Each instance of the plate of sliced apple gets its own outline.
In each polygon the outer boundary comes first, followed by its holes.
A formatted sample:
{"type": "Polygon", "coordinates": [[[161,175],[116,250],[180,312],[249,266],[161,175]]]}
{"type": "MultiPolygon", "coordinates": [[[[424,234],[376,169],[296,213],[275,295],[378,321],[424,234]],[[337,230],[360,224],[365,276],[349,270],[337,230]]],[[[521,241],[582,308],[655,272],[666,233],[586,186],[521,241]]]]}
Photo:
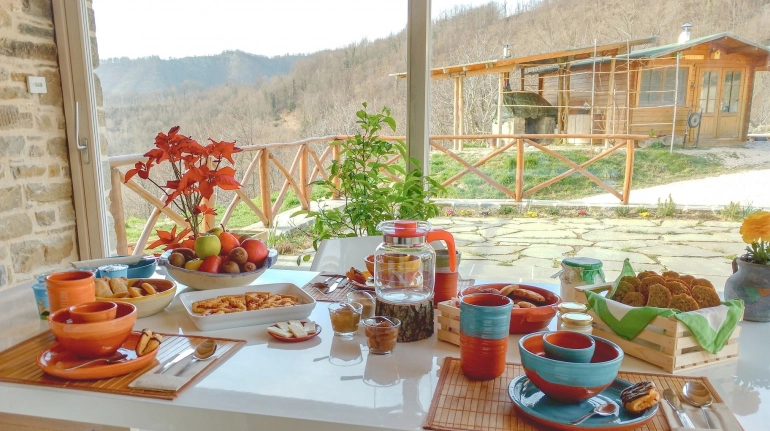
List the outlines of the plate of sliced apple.
{"type": "Polygon", "coordinates": [[[321,326],[312,321],[289,320],[289,321],[279,322],[267,328],[267,331],[271,336],[280,341],[289,342],[302,342],[316,337],[322,330],[321,326]]]}

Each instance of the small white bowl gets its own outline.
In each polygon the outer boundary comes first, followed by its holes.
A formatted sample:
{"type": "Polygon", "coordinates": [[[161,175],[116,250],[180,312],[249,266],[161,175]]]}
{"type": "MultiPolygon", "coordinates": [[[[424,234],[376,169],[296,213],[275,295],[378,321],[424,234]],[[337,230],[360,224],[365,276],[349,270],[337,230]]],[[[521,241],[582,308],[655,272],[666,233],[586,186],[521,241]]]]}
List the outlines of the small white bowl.
{"type": "Polygon", "coordinates": [[[264,265],[260,268],[254,271],[234,274],[226,273],[211,273],[185,269],[168,264],[168,256],[171,253],[165,253],[161,256],[160,263],[167,271],[169,276],[175,280],[180,284],[190,287],[196,290],[207,290],[236,287],[249,285],[277,261],[278,253],[276,249],[269,249],[269,253],[264,265]]]}

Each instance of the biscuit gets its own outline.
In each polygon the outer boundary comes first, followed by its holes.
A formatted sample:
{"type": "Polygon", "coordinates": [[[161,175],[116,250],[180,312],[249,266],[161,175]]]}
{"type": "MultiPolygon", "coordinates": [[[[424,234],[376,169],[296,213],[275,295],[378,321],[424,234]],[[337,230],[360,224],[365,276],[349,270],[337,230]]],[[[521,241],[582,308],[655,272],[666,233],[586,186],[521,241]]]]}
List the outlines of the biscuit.
{"type": "Polygon", "coordinates": [[[674,271],[666,271],[661,274],[664,278],[669,279],[678,279],[680,276],[680,274],[674,271]]]}
{"type": "Polygon", "coordinates": [[[140,338],[135,347],[135,351],[137,356],[141,356],[146,348],[153,334],[151,330],[145,328],[142,331],[140,338]]]}
{"type": "Polygon", "coordinates": [[[645,271],[643,271],[637,274],[637,277],[640,281],[649,276],[658,276],[658,275],[655,271],[647,270],[645,271]]]}
{"type": "Polygon", "coordinates": [[[143,293],[142,289],[134,287],[128,287],[128,292],[131,298],[143,297],[143,293]]]}
{"type": "Polygon", "coordinates": [[[620,279],[621,282],[625,282],[631,284],[638,292],[638,289],[640,285],[640,281],[637,277],[633,276],[625,276],[620,279]]]}
{"type": "Polygon", "coordinates": [[[546,302],[545,298],[540,294],[530,290],[524,288],[518,287],[520,288],[513,289],[510,293],[513,297],[524,299],[531,302],[544,303],[546,302]]]}
{"type": "Polygon", "coordinates": [[[708,280],[703,278],[696,278],[691,282],[691,286],[694,286],[699,285],[714,288],[713,284],[708,280]]]}
{"type": "Polygon", "coordinates": [[[119,294],[124,293],[128,294],[128,286],[127,279],[121,277],[109,279],[109,285],[111,290],[113,294],[119,294]]]}
{"type": "Polygon", "coordinates": [[[644,296],[638,292],[630,292],[623,297],[620,302],[630,306],[637,307],[646,305],[645,304],[644,296]]]}
{"type": "Polygon", "coordinates": [[[623,407],[630,413],[634,415],[638,415],[659,402],[660,396],[654,383],[650,381],[644,381],[632,385],[621,391],[620,396],[623,407]]]}
{"type": "Polygon", "coordinates": [[[536,308],[537,306],[529,302],[525,301],[521,300],[523,301],[519,301],[515,304],[517,307],[518,308],[536,308]]]}
{"type": "Polygon", "coordinates": [[[695,278],[694,276],[690,275],[680,275],[678,279],[678,280],[682,282],[689,287],[692,287],[692,282],[695,278]]]}
{"type": "Polygon", "coordinates": [[[655,284],[649,287],[649,293],[646,305],[652,307],[664,308],[668,308],[672,297],[672,295],[668,288],[659,284],[655,284]]]}
{"type": "Polygon", "coordinates": [[[693,299],[697,302],[700,308],[712,307],[716,306],[721,305],[721,301],[719,296],[713,288],[705,287],[707,286],[695,285],[692,290],[692,295],[693,299]]]}
{"type": "Polygon", "coordinates": [[[152,295],[157,293],[156,289],[150,284],[146,282],[145,282],[140,285],[140,286],[148,295],[152,295]]]}
{"type": "Polygon", "coordinates": [[[673,296],[669,305],[670,308],[673,308],[683,312],[698,310],[700,308],[698,304],[693,297],[689,296],[686,294],[679,294],[673,296]]]}
{"type": "Polygon", "coordinates": [[[162,335],[154,333],[151,337],[146,346],[142,351],[141,356],[147,355],[157,349],[161,343],[163,339],[162,335]]]}
{"type": "Polygon", "coordinates": [[[635,292],[637,290],[632,285],[624,281],[620,281],[614,294],[612,298],[619,301],[621,299],[626,295],[631,292],[635,292]]]}
{"type": "Polygon", "coordinates": [[[520,286],[515,284],[511,284],[513,285],[507,285],[500,289],[499,294],[504,295],[502,296],[507,296],[514,290],[520,288],[520,286]]]}
{"type": "Polygon", "coordinates": [[[666,280],[665,287],[669,289],[672,295],[676,295],[684,293],[685,294],[690,295],[690,289],[683,283],[677,280],[666,280]]]}
{"type": "Polygon", "coordinates": [[[653,275],[644,278],[640,283],[640,286],[638,290],[646,299],[649,294],[649,288],[654,284],[658,284],[665,285],[666,280],[662,277],[657,275],[653,275]]]}

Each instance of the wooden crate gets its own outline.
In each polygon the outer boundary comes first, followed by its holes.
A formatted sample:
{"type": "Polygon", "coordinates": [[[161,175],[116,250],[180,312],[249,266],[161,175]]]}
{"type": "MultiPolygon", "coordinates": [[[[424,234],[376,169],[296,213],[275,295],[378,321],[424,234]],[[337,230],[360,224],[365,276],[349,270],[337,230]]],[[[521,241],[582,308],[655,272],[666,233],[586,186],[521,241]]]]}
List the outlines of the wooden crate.
{"type": "MultiPolygon", "coordinates": [[[[623,349],[626,355],[630,355],[658,366],[670,373],[677,373],[738,358],[739,346],[737,340],[741,332],[741,327],[737,326],[725,345],[717,354],[711,354],[702,348],[685,325],[673,317],[655,317],[639,335],[630,341],[620,337],[611,330],[594,312],[589,310],[594,320],[593,331],[594,335],[613,341],[623,349]]],[[[575,287],[575,300],[584,304],[588,303],[585,291],[591,291],[595,293],[608,292],[611,288],[611,284],[606,283],[575,287]]]]}
{"type": "Polygon", "coordinates": [[[445,341],[458,346],[460,345],[460,323],[459,319],[460,313],[460,309],[454,306],[454,299],[449,300],[438,303],[437,308],[438,314],[437,319],[439,324],[439,328],[437,332],[437,336],[439,340],[445,341]]]}

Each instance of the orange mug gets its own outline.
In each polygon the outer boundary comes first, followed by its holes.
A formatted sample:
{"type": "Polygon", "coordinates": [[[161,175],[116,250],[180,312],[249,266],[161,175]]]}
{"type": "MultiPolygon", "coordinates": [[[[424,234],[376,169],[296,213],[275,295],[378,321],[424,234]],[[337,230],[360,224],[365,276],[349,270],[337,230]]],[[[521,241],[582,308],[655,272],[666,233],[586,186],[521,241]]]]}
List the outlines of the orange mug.
{"type": "Polygon", "coordinates": [[[95,291],[94,274],[89,271],[69,271],[65,272],[55,273],[46,276],[46,283],[49,301],[50,312],[52,313],[60,309],[66,308],[83,303],[95,301],[95,291]]]}

